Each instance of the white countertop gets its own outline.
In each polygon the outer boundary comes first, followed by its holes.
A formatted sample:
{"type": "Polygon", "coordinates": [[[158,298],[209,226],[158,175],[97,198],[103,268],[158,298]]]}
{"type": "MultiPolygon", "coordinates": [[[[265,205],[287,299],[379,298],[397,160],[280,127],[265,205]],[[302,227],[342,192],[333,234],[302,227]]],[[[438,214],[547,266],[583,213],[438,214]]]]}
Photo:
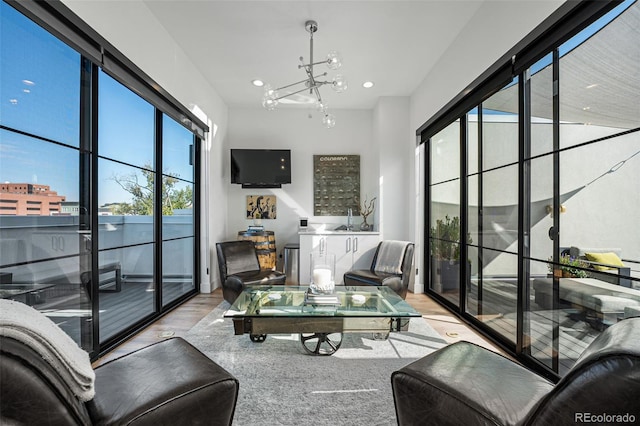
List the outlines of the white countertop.
{"type": "Polygon", "coordinates": [[[307,230],[302,230],[297,233],[300,235],[379,235],[379,231],[363,231],[353,230],[349,231],[345,230],[317,230],[309,229],[307,230]]]}

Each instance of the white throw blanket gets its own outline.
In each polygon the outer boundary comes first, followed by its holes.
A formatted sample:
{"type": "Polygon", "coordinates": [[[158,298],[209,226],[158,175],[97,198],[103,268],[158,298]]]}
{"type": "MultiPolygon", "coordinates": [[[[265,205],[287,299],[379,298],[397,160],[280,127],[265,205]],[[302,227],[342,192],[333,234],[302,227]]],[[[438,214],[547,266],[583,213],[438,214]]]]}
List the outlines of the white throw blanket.
{"type": "Polygon", "coordinates": [[[402,274],[402,264],[407,244],[407,241],[386,240],[381,243],[376,260],[376,264],[374,268],[375,272],[380,272],[394,274],[402,274]]]}
{"type": "Polygon", "coordinates": [[[94,397],[95,391],[94,387],[95,375],[88,354],[75,343],[72,338],[47,317],[33,308],[22,303],[5,299],[0,299],[0,335],[12,338],[29,346],[35,351],[58,372],[78,398],[82,401],[89,401],[94,397]]]}

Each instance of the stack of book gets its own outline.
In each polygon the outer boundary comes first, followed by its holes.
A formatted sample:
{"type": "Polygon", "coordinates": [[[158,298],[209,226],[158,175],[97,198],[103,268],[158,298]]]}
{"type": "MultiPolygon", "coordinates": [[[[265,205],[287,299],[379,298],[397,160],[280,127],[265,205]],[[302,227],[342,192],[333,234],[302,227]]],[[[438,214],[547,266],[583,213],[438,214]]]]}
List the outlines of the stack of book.
{"type": "Polygon", "coordinates": [[[309,288],[305,294],[305,302],[304,300],[305,305],[341,305],[340,300],[337,294],[313,294],[309,288]]]}
{"type": "Polygon", "coordinates": [[[260,225],[251,225],[249,226],[248,227],[248,232],[263,232],[264,230],[264,226],[260,225]]]}

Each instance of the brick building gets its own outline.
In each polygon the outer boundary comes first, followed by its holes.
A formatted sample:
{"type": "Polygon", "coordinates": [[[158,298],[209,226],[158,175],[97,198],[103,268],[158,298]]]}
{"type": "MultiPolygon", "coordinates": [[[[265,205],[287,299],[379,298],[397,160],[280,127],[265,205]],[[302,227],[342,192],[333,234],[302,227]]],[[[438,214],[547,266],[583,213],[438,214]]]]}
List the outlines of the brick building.
{"type": "Polygon", "coordinates": [[[58,195],[56,191],[51,191],[49,185],[43,185],[23,183],[12,183],[6,182],[0,184],[0,215],[16,215],[23,216],[30,215],[47,216],[61,213],[61,202],[65,201],[66,196],[58,195]]]}

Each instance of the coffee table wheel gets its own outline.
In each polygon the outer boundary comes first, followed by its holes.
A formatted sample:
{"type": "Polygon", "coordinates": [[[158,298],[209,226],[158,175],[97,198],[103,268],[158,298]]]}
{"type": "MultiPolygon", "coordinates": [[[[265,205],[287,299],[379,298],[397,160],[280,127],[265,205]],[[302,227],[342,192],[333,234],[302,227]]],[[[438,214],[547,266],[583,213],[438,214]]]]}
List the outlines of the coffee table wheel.
{"type": "Polygon", "coordinates": [[[312,355],[325,356],[329,356],[335,353],[340,348],[343,337],[343,333],[303,333],[299,335],[301,343],[306,352],[312,355]]]}
{"type": "Polygon", "coordinates": [[[261,343],[265,341],[267,336],[266,334],[250,334],[250,340],[253,342],[261,343]]]}
{"type": "Polygon", "coordinates": [[[373,335],[373,339],[381,341],[388,340],[390,333],[388,332],[374,332],[373,335]]]}

